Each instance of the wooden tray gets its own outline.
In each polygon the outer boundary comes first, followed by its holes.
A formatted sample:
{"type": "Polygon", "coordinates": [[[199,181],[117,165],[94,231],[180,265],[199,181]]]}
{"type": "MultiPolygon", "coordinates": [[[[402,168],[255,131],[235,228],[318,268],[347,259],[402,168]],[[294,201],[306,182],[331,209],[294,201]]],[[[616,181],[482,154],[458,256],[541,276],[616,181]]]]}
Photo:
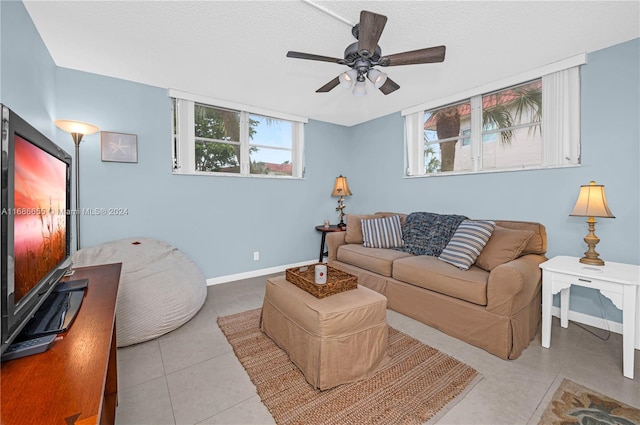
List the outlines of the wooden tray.
{"type": "Polygon", "coordinates": [[[286,280],[294,284],[317,298],[322,298],[345,291],[357,288],[357,277],[348,273],[342,271],[329,266],[327,266],[327,284],[315,284],[315,265],[324,265],[324,263],[316,263],[311,265],[286,269],[286,280]]]}

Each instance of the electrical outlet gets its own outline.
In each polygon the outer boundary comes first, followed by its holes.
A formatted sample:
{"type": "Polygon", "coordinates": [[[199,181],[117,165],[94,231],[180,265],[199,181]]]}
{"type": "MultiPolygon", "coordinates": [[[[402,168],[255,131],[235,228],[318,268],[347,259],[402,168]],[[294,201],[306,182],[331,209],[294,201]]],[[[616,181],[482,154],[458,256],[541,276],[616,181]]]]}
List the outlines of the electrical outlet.
{"type": "Polygon", "coordinates": [[[259,251],[255,251],[254,253],[253,251],[253,259],[254,261],[258,261],[259,259],[259,251]]]}

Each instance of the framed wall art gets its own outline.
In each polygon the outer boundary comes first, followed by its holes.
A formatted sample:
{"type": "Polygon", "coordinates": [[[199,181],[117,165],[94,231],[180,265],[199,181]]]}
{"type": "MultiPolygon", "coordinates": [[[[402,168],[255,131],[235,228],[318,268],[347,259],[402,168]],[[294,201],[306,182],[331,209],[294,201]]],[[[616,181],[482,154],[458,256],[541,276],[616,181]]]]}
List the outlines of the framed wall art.
{"type": "Polygon", "coordinates": [[[111,132],[103,132],[101,134],[101,160],[107,162],[114,162],[137,163],[138,161],[137,146],[137,137],[135,134],[131,134],[111,132]]]}

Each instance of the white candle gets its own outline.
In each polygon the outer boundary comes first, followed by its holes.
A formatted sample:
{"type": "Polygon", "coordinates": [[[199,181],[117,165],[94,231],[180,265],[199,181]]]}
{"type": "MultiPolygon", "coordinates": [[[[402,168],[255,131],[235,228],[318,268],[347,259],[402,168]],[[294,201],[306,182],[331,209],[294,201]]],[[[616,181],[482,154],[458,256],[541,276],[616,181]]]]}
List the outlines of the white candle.
{"type": "Polygon", "coordinates": [[[318,284],[326,284],[327,278],[327,266],[325,265],[316,265],[315,268],[315,283],[318,284]]]}

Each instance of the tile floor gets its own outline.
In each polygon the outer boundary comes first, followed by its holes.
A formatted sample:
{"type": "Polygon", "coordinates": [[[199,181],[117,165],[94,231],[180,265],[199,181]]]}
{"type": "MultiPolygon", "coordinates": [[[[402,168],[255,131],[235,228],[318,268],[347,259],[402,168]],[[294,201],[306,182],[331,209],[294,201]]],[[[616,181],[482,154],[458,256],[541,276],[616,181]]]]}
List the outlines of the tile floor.
{"type": "MultiPolygon", "coordinates": [[[[192,320],[180,328],[157,339],[118,350],[119,402],[116,419],[117,425],[134,424],[274,424],[273,419],[257,395],[254,387],[216,323],[217,317],[261,307],[266,276],[208,287],[208,295],[205,305],[192,320]]],[[[551,349],[541,348],[540,333],[517,360],[505,361],[393,311],[388,311],[388,321],[390,325],[472,366],[484,376],[465,397],[439,420],[437,424],[537,424],[540,416],[563,376],[640,409],[640,351],[635,351],[635,380],[624,378],[622,374],[622,336],[612,333],[608,341],[601,340],[571,322],[568,329],[561,329],[558,318],[553,321],[551,349]]],[[[591,329],[600,335],[607,335],[605,330],[591,329]]]]}

